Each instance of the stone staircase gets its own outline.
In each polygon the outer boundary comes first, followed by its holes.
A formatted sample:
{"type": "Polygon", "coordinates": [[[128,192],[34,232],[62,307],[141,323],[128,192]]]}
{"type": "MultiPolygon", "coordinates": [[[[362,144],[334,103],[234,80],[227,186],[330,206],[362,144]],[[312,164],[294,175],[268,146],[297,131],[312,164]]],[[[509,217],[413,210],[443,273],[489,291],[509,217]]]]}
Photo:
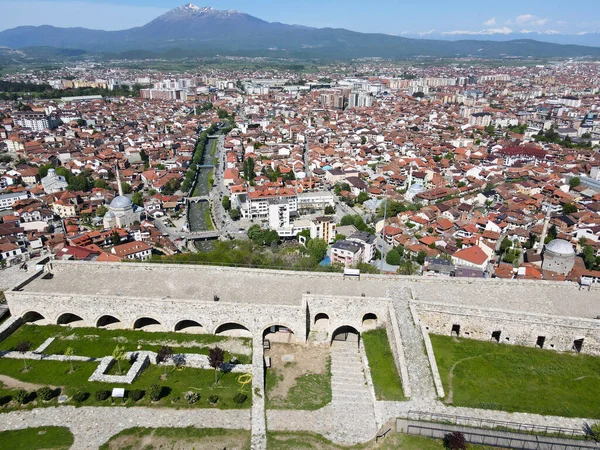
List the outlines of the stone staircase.
{"type": "Polygon", "coordinates": [[[336,422],[334,434],[337,442],[349,444],[353,444],[371,439],[377,431],[373,399],[366,382],[361,356],[356,342],[334,342],[331,349],[332,395],[332,416],[336,422]]]}
{"type": "Polygon", "coordinates": [[[395,303],[395,307],[398,324],[402,338],[410,383],[411,387],[411,398],[414,400],[433,400],[437,399],[437,394],[435,390],[433,379],[428,359],[425,352],[425,347],[419,324],[415,324],[407,300],[396,299],[395,303]]]}

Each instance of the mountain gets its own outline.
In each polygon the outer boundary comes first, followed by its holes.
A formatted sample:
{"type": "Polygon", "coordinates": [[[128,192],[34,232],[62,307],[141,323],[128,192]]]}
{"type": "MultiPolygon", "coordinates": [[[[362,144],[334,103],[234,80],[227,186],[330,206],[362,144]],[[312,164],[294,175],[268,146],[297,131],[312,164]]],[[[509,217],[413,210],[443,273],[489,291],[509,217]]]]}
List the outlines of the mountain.
{"type": "Polygon", "coordinates": [[[167,12],[144,26],[118,31],[106,31],[81,28],[58,28],[47,25],[36,27],[27,26],[14,28],[0,32],[0,45],[16,49],[39,46],[76,49],[92,52],[118,52],[149,51],[155,53],[163,53],[171,49],[177,49],[186,54],[197,56],[229,55],[343,59],[365,57],[398,58],[420,56],[444,57],[473,56],[493,58],[506,56],[523,57],[563,57],[600,56],[600,48],[574,45],[563,45],[526,39],[506,41],[484,41],[473,39],[453,41],[443,40],[419,39],[372,33],[359,33],[343,29],[317,28],[268,22],[239,11],[229,10],[224,11],[187,4],[167,12]]]}

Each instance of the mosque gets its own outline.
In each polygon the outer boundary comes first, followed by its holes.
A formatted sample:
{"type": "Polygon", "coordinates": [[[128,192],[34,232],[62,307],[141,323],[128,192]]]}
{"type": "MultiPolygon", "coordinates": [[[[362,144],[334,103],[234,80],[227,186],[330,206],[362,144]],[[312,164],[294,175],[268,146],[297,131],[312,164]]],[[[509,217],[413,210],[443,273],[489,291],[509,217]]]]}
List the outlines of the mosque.
{"type": "Polygon", "coordinates": [[[131,226],[135,221],[139,221],[140,215],[132,201],[127,197],[123,195],[122,187],[118,167],[117,165],[117,182],[119,191],[119,195],[113,199],[109,206],[109,209],[104,216],[103,221],[103,225],[105,229],[117,228],[126,228],[131,226]]]}

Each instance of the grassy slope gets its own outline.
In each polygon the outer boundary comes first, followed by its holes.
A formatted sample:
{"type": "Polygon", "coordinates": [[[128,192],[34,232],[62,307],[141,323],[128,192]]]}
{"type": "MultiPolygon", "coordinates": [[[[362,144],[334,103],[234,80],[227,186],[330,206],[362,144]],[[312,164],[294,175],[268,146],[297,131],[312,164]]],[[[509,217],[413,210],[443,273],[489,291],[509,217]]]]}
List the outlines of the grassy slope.
{"type": "Polygon", "coordinates": [[[0,432],[0,450],[26,450],[49,449],[67,449],[71,447],[73,443],[73,436],[67,427],[41,427],[39,428],[28,428],[20,430],[8,431],[0,432]]]}
{"type": "MultiPolygon", "coordinates": [[[[172,347],[175,353],[191,353],[208,354],[208,348],[196,346],[178,347],[177,344],[188,343],[196,343],[204,345],[226,341],[227,337],[218,336],[207,334],[194,334],[159,332],[149,332],[129,330],[108,330],[96,328],[72,328],[55,325],[40,326],[36,325],[23,325],[6,339],[0,343],[0,350],[12,350],[18,343],[26,340],[32,342],[32,350],[38,347],[49,337],[56,337],[55,341],[48,347],[44,353],[51,354],[63,354],[68,347],[72,347],[77,355],[97,358],[110,355],[117,344],[125,347],[125,351],[136,351],[139,345],[142,350],[158,351],[162,345],[156,344],[148,344],[148,342],[168,342],[172,347]]],[[[226,360],[236,357],[243,363],[251,363],[251,357],[247,355],[232,355],[226,352],[226,360]]]]}
{"type": "MultiPolygon", "coordinates": [[[[348,447],[335,444],[320,435],[312,433],[290,432],[267,432],[267,448],[281,450],[306,450],[310,449],[329,450],[443,450],[444,447],[441,440],[436,440],[423,437],[394,433],[392,432],[378,443],[371,441],[367,443],[348,447]]],[[[492,448],[476,445],[469,445],[469,450],[487,450],[492,448]]]]}
{"type": "Polygon", "coordinates": [[[363,341],[368,360],[375,392],[378,400],[404,400],[401,382],[387,336],[385,328],[379,328],[362,334],[363,341]]]}
{"type": "Polygon", "coordinates": [[[331,382],[331,363],[329,359],[326,374],[306,374],[296,379],[295,384],[290,388],[286,399],[276,398],[269,398],[269,391],[272,391],[283,378],[282,374],[278,373],[276,369],[268,369],[266,375],[267,396],[266,409],[286,409],[315,410],[321,408],[330,403],[332,399],[331,382]]]}
{"type": "Polygon", "coordinates": [[[443,384],[447,394],[450,386],[449,373],[452,366],[461,360],[455,367],[452,384],[454,389],[453,400],[454,405],[511,411],[517,411],[557,416],[600,418],[600,411],[597,400],[600,396],[600,358],[532,348],[432,335],[431,339],[443,384]]]}
{"type": "MultiPolygon", "coordinates": [[[[151,365],[129,386],[128,390],[139,389],[146,390],[153,384],[158,384],[164,386],[163,397],[159,402],[151,404],[157,406],[196,407],[212,407],[207,400],[209,395],[214,394],[220,397],[217,407],[223,409],[246,408],[251,406],[251,392],[246,392],[249,398],[241,406],[235,403],[232,398],[239,392],[240,384],[236,381],[239,374],[218,372],[219,381],[217,385],[214,384],[214,371],[189,368],[178,370],[171,368],[167,370],[168,377],[165,381],[161,379],[165,368],[151,365]],[[189,405],[184,399],[184,394],[188,391],[198,392],[201,397],[195,405],[189,405]]],[[[70,366],[69,362],[43,361],[28,361],[29,371],[23,373],[23,361],[19,359],[0,359],[0,373],[26,382],[64,387],[66,394],[70,396],[79,390],[91,393],[90,398],[83,405],[110,405],[110,400],[99,402],[94,397],[95,392],[102,389],[112,389],[115,385],[108,383],[88,382],[89,377],[97,367],[97,363],[74,363],[75,371],[69,374],[70,366]]],[[[151,405],[150,400],[146,394],[136,405],[151,405]]],[[[6,390],[0,390],[0,397],[4,395],[14,393],[6,390]]],[[[46,403],[50,405],[56,405],[56,399],[46,403]]],[[[131,407],[134,403],[128,400],[126,404],[131,407]]],[[[117,404],[122,404],[121,400],[116,400],[117,404]]]]}
{"type": "Polygon", "coordinates": [[[209,437],[213,442],[220,437],[238,437],[247,441],[247,445],[243,448],[250,448],[250,435],[249,431],[239,430],[188,427],[184,428],[147,428],[135,427],[126,429],[112,437],[110,440],[100,447],[100,450],[110,450],[117,447],[110,444],[122,436],[131,436],[140,438],[137,443],[141,447],[143,437],[151,435],[170,439],[176,442],[180,445],[187,441],[198,448],[202,448],[202,440],[209,437]]]}

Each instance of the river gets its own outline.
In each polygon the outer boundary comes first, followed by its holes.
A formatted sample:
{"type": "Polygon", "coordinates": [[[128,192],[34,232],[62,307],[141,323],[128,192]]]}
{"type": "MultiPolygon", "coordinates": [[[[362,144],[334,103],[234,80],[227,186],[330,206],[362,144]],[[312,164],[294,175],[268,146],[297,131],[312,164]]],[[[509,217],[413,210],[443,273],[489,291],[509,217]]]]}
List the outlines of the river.
{"type": "MultiPolygon", "coordinates": [[[[208,202],[198,202],[189,204],[188,209],[188,223],[190,231],[208,231],[213,229],[212,224],[208,225],[207,221],[207,217],[210,212],[210,207],[208,202]]],[[[194,185],[193,196],[209,196],[211,185],[209,188],[208,181],[209,177],[213,169],[209,168],[199,168],[195,186],[194,185]]],[[[203,157],[199,165],[212,165],[214,157],[211,153],[213,144],[218,138],[209,138],[207,142],[203,157]]],[[[214,245],[212,241],[196,241],[196,246],[199,250],[204,251],[212,249],[214,245]]]]}

